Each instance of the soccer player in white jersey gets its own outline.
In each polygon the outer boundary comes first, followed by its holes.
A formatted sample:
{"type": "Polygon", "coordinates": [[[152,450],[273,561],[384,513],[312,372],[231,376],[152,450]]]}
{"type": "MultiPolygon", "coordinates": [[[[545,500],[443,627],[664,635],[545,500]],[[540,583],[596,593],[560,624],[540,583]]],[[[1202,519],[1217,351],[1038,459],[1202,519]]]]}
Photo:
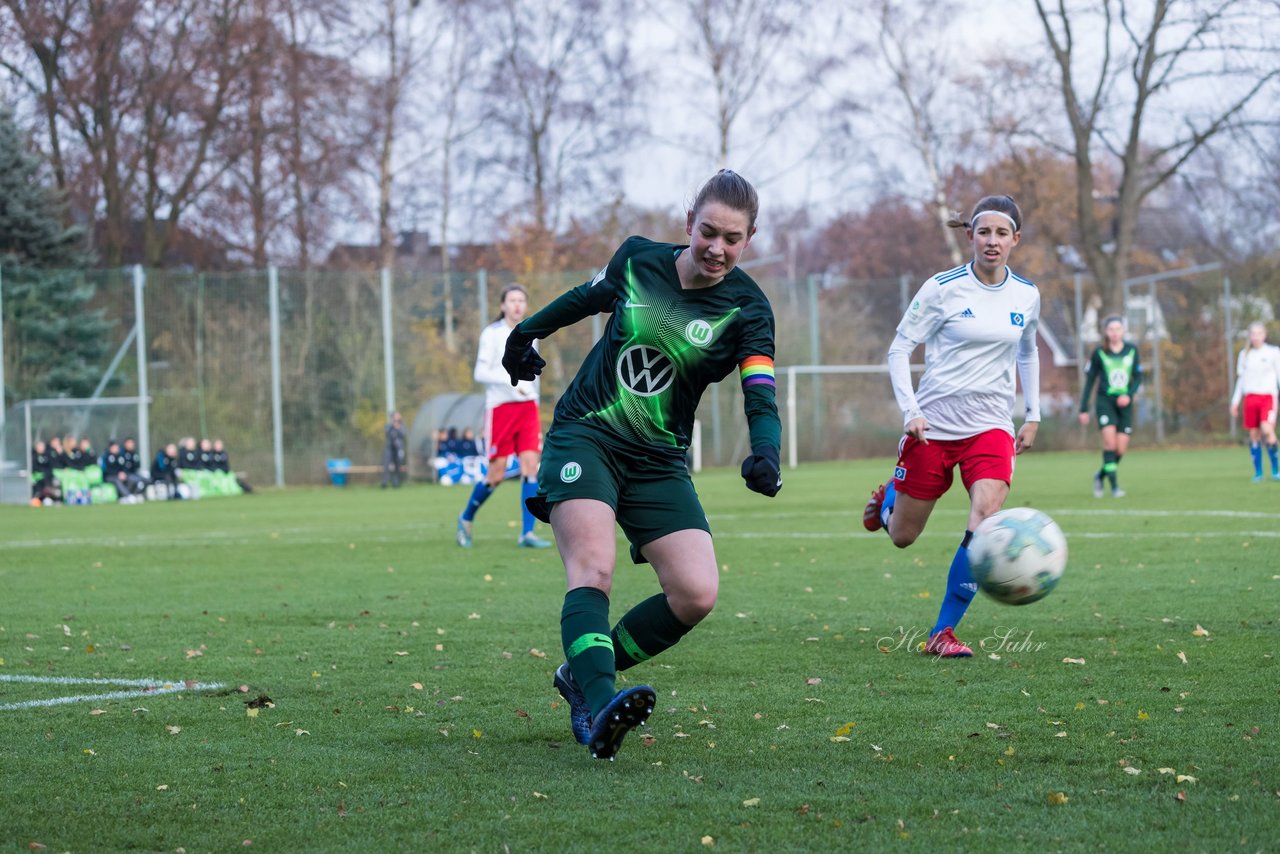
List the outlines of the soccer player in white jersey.
{"type": "Polygon", "coordinates": [[[502,363],[507,338],[512,330],[525,316],[528,306],[528,293],[521,284],[510,284],[502,289],[500,296],[501,315],[481,332],[473,378],[485,386],[486,426],[488,469],[485,479],[476,484],[466,506],[458,518],[456,539],[460,547],[472,546],[472,528],[476,512],[504,479],[507,459],[512,454],[518,455],[521,481],[522,532],[517,542],[520,547],[547,548],[552,544],[534,534],[535,518],[525,505],[525,500],[536,494],[541,447],[541,427],[538,406],[540,382],[536,379],[512,385],[502,363]]]}
{"type": "Polygon", "coordinates": [[[930,276],[910,303],[887,354],[894,394],[904,417],[904,431],[893,479],[875,490],[863,513],[867,530],[885,529],[896,547],[906,548],[920,536],[937,500],[951,487],[957,465],[971,504],[965,534],[950,567],[946,594],[924,652],[941,657],[970,657],[973,650],[956,639],[954,631],[976,592],[967,550],[973,532],[982,520],[999,511],[1008,495],[1016,456],[1033,445],[1040,422],[1038,353],[1036,343],[1041,298],[1036,287],[1007,268],[1008,258],[1020,239],[1021,212],[1010,196],[988,196],[978,202],[967,222],[952,220],[951,227],[964,227],[974,250],[971,263],[930,276]],[[909,358],[920,344],[925,345],[925,369],[917,389],[912,388],[909,358]],[[1025,406],[1023,423],[1016,433],[1011,415],[1015,401],[1015,371],[1022,384],[1025,406]]]}
{"type": "Polygon", "coordinates": [[[1243,424],[1249,434],[1251,455],[1254,468],[1253,483],[1263,482],[1261,441],[1265,439],[1273,480],[1280,480],[1280,460],[1277,453],[1276,419],[1280,404],[1278,388],[1280,381],[1280,347],[1266,344],[1266,326],[1260,321],[1255,321],[1248,326],[1249,343],[1239,354],[1237,365],[1237,379],[1230,406],[1231,418],[1238,417],[1243,400],[1243,424]]]}

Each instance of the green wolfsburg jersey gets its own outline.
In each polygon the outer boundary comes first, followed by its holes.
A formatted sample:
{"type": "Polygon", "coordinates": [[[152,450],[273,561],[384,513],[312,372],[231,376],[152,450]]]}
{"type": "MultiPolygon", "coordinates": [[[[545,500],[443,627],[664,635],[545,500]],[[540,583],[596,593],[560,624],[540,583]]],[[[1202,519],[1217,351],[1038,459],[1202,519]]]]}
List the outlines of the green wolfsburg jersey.
{"type": "MultiPolygon", "coordinates": [[[[747,357],[767,357],[771,366],[774,350],[774,324],[771,306],[754,280],[736,268],[717,285],[702,289],[682,290],[675,263],[677,254],[687,248],[631,236],[616,252],[607,266],[592,281],[572,289],[520,324],[520,331],[539,338],[597,312],[612,311],[603,333],[554,409],[556,421],[600,425],[625,443],[678,456],[688,450],[697,404],[708,385],[722,380],[747,357]]],[[[776,410],[770,393],[768,403],[776,423],[776,410]]]]}
{"type": "Polygon", "coordinates": [[[1099,394],[1114,396],[1126,395],[1134,396],[1142,382],[1142,372],[1137,348],[1131,342],[1125,342],[1119,353],[1113,353],[1105,346],[1100,346],[1094,352],[1087,367],[1081,411],[1086,411],[1089,397],[1094,384],[1098,384],[1099,394]]]}

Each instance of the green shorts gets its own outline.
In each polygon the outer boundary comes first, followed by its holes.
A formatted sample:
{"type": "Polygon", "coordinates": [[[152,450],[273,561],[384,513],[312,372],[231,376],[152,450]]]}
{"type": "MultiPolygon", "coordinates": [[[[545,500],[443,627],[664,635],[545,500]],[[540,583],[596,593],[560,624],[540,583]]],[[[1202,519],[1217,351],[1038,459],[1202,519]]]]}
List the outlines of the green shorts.
{"type": "Polygon", "coordinates": [[[648,562],[640,553],[644,545],[675,531],[697,529],[711,532],[684,458],[666,459],[642,455],[609,442],[605,434],[591,427],[573,423],[554,424],[545,438],[540,465],[538,495],[529,500],[531,510],[546,522],[550,507],[559,502],[571,499],[595,499],[613,507],[618,522],[631,546],[631,557],[636,564],[648,562]]]}
{"type": "Polygon", "coordinates": [[[1096,416],[1099,429],[1114,426],[1119,433],[1132,434],[1132,417],[1134,406],[1132,397],[1129,405],[1123,408],[1116,405],[1116,397],[1108,395],[1098,394],[1096,402],[1096,416]]]}

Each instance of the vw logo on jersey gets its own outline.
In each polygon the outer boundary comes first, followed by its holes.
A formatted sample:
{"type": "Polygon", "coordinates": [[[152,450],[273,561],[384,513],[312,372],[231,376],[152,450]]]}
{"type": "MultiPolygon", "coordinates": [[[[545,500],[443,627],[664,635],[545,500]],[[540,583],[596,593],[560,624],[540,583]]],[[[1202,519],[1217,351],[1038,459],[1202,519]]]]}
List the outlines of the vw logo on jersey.
{"type": "Polygon", "coordinates": [[[581,477],[582,473],[582,467],[576,462],[568,462],[562,468],[560,472],[560,479],[565,483],[573,483],[581,477]]]}
{"type": "Polygon", "coordinates": [[[1024,327],[1025,325],[1024,313],[1011,312],[1010,317],[1012,325],[1018,327],[1024,327]]]}
{"type": "Polygon", "coordinates": [[[636,395],[644,397],[657,395],[666,390],[673,382],[675,371],[674,365],[662,351],[646,345],[636,345],[625,350],[618,359],[616,373],[623,386],[636,395]]]}
{"type": "Polygon", "coordinates": [[[685,333],[685,337],[695,346],[701,348],[705,348],[711,343],[714,333],[712,326],[705,320],[697,319],[692,321],[686,326],[685,333]]]}
{"type": "Polygon", "coordinates": [[[1111,372],[1109,376],[1109,384],[1114,387],[1123,386],[1127,386],[1129,381],[1129,372],[1125,369],[1116,369],[1111,372]]]}

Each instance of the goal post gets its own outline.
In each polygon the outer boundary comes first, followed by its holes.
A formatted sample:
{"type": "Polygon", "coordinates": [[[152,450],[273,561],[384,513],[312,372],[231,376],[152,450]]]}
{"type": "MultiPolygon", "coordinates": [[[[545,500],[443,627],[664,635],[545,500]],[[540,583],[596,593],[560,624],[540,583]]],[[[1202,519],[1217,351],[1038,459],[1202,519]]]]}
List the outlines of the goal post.
{"type": "MultiPolygon", "coordinates": [[[[99,455],[104,451],[109,440],[132,436],[137,440],[139,452],[150,446],[147,430],[147,411],[150,400],[146,397],[136,397],[31,399],[18,402],[6,414],[0,439],[0,503],[26,503],[30,496],[30,467],[34,441],[67,436],[89,439],[94,452],[99,455]]],[[[152,461],[143,457],[141,464],[148,471],[152,461]]]]}

